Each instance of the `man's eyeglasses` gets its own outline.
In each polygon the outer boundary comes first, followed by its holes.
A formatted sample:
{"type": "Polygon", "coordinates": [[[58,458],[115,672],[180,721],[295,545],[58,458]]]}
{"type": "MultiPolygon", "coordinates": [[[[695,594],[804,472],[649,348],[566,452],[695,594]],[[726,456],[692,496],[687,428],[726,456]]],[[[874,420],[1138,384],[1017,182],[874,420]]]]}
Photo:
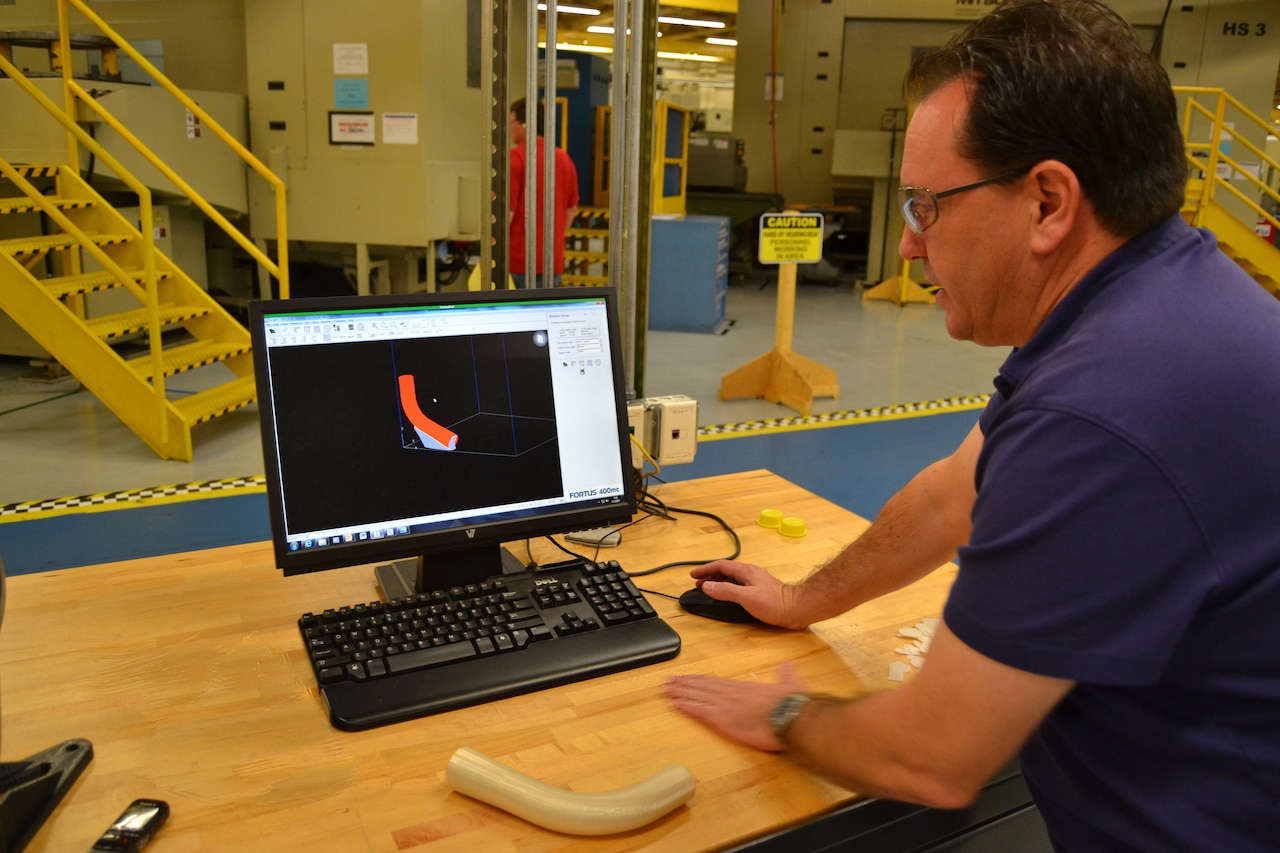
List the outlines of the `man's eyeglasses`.
{"type": "Polygon", "coordinates": [[[936,193],[928,188],[907,186],[898,188],[899,203],[907,227],[915,234],[920,234],[934,223],[938,217],[938,200],[987,185],[1008,180],[1022,175],[1029,171],[1029,167],[1007,172],[971,183],[936,193]]]}

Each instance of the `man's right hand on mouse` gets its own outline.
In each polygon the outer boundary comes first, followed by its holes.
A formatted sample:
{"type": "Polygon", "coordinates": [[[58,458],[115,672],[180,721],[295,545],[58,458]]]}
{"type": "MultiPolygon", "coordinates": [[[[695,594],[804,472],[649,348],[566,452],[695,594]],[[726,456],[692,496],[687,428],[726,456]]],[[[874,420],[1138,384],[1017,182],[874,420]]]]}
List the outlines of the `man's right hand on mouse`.
{"type": "Polygon", "coordinates": [[[709,596],[716,599],[737,602],[759,621],[785,628],[798,629],[808,627],[808,622],[797,620],[794,611],[794,587],[781,581],[757,565],[734,561],[718,560],[695,568],[690,574],[700,588],[709,596]]]}

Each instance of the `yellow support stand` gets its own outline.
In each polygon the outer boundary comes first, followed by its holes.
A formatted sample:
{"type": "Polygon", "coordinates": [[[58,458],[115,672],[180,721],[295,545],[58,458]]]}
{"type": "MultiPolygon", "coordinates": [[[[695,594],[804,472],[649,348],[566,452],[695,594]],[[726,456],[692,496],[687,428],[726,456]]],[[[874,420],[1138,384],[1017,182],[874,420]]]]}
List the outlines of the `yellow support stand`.
{"type": "Polygon", "coordinates": [[[783,404],[798,411],[804,416],[811,414],[814,397],[838,397],[837,372],[792,351],[797,267],[794,263],[779,264],[777,309],[774,350],[723,376],[718,397],[722,400],[762,397],[770,402],[783,404]]]}
{"type": "Polygon", "coordinates": [[[875,299],[891,301],[900,306],[906,303],[936,304],[934,291],[916,282],[909,277],[909,261],[904,260],[899,274],[865,290],[862,297],[864,301],[875,299]]]}

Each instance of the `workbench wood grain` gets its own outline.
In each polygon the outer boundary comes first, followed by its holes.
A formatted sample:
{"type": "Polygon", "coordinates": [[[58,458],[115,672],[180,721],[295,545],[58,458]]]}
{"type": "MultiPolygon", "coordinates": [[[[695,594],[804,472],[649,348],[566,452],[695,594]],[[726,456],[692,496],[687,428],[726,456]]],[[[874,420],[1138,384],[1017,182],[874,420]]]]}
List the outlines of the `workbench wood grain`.
{"type": "MultiPolygon", "coordinates": [[[[939,612],[955,571],[948,566],[904,590],[805,632],[720,623],[684,614],[670,598],[649,598],[684,640],[681,654],[670,662],[364,732],[346,734],[330,726],[295,624],[300,613],[377,599],[372,570],[362,567],[283,578],[267,542],[12,577],[0,644],[4,761],[14,761],[75,737],[93,742],[95,758],[28,848],[33,851],[84,850],[132,798],[153,797],[169,801],[173,814],[152,845],[158,853],[219,850],[482,851],[705,849],[720,847],[806,820],[857,796],[799,768],[783,756],[763,754],[729,743],[670,709],[660,693],[664,677],[676,672],[709,672],[736,678],[774,679],[778,664],[791,659],[812,688],[850,697],[887,688],[898,628],[939,612]],[[691,802],[641,830],[598,839],[552,833],[449,790],[442,781],[448,758],[467,745],[534,777],[576,791],[605,791],[627,786],[674,762],[685,765],[698,781],[691,802]]],[[[786,579],[801,579],[863,529],[868,522],[764,470],[657,486],[655,493],[669,505],[718,513],[741,533],[743,560],[769,567],[786,579]],[[754,524],[764,507],[804,518],[808,535],[794,540],[754,524]]],[[[675,560],[714,558],[729,553],[732,543],[712,519],[677,514],[673,520],[649,517],[623,530],[623,545],[601,553],[634,572],[675,560]]],[[[645,589],[677,595],[692,585],[683,567],[636,580],[645,589]]],[[[561,558],[547,542],[537,541],[531,554],[548,563],[561,558]]],[[[510,546],[523,559],[528,545],[510,546]]]]}

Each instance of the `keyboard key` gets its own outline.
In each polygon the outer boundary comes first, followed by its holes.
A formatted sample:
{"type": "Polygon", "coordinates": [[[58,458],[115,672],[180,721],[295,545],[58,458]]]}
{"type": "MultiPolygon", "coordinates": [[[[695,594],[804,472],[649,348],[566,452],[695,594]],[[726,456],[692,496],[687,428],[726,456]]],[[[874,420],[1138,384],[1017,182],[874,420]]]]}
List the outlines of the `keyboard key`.
{"type": "Polygon", "coordinates": [[[335,683],[344,680],[345,676],[345,668],[340,666],[327,666],[321,668],[318,672],[317,679],[320,685],[325,685],[335,683]]]}
{"type": "Polygon", "coordinates": [[[457,642],[401,654],[389,659],[388,663],[392,673],[396,673],[438,665],[477,656],[476,647],[470,642],[457,642]]]}

